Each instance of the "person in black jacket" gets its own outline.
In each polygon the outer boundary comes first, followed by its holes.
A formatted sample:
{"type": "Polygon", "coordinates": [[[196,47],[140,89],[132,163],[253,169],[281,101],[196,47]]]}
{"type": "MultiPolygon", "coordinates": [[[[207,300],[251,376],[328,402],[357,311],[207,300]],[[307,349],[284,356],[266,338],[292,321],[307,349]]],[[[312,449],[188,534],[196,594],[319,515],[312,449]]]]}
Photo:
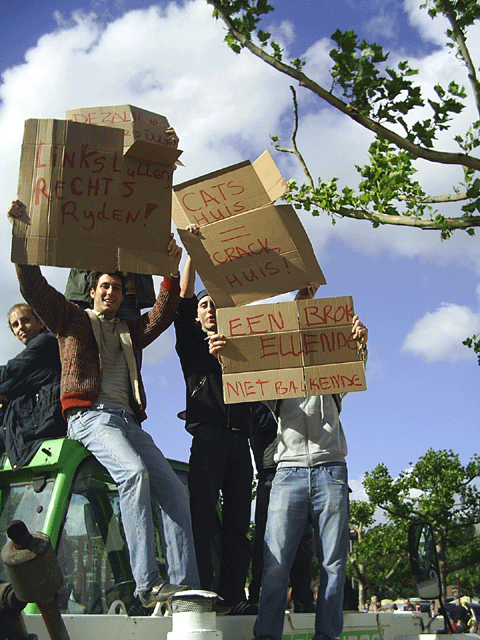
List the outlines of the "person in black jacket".
{"type": "Polygon", "coordinates": [[[216,331],[216,310],[213,301],[206,290],[194,296],[195,271],[189,256],[182,274],[180,300],[174,321],[176,334],[176,349],[179,356],[186,384],[186,428],[193,436],[189,466],[189,484],[192,524],[199,572],[202,589],[215,590],[223,600],[222,613],[249,614],[255,613],[245,596],[245,584],[251,556],[251,545],[247,536],[249,530],[253,471],[248,440],[250,416],[250,407],[246,404],[225,405],[223,398],[221,366],[217,358],[209,353],[208,336],[216,331]],[[218,576],[216,576],[211,550],[217,531],[217,506],[220,490],[222,495],[221,562],[218,576]]]}
{"type": "Polygon", "coordinates": [[[45,439],[66,436],[66,425],[61,412],[59,384],[61,371],[57,338],[47,330],[30,306],[24,303],[14,304],[7,314],[9,325],[13,333],[26,347],[22,352],[0,367],[0,415],[2,426],[3,445],[13,468],[20,468],[30,461],[45,439]]]}

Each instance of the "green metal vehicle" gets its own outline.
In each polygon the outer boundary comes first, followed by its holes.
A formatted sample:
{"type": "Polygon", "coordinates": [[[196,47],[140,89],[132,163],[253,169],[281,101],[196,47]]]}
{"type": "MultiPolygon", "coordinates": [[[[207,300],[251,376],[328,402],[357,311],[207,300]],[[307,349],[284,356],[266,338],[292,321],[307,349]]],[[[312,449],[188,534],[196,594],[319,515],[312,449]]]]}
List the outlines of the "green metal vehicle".
{"type": "MultiPolygon", "coordinates": [[[[169,640],[176,640],[172,627],[173,616],[159,605],[154,609],[145,609],[134,595],[135,587],[130,568],[129,557],[122,525],[117,487],[105,469],[80,443],[64,438],[44,442],[31,462],[23,468],[13,470],[5,453],[0,458],[0,546],[5,545],[7,526],[14,520],[22,520],[31,532],[43,532],[49,536],[65,581],[56,597],[70,640],[167,640],[167,634],[171,633],[169,640]]],[[[415,612],[399,614],[382,612],[378,614],[351,611],[344,614],[344,629],[341,640],[439,640],[437,634],[443,627],[442,617],[430,623],[425,614],[415,612]]],[[[228,640],[252,640],[255,616],[221,616],[216,618],[216,632],[209,631],[205,636],[228,640]]],[[[286,613],[282,640],[311,640],[314,635],[315,613],[286,613]]],[[[49,640],[47,629],[36,605],[28,604],[22,615],[28,633],[35,634],[39,640],[49,640]]],[[[183,482],[187,483],[188,464],[171,460],[171,465],[183,482]]],[[[164,561],[159,530],[156,526],[157,555],[160,566],[164,561]]],[[[6,571],[0,566],[0,582],[9,582],[6,571]]],[[[204,639],[195,632],[195,638],[204,639]]]]}
{"type": "MultiPolygon", "coordinates": [[[[30,531],[40,531],[48,535],[56,552],[65,583],[58,600],[62,613],[91,614],[107,613],[113,601],[122,601],[128,614],[149,615],[133,595],[134,585],[122,526],[117,488],[105,468],[78,442],[64,438],[44,442],[29,465],[13,471],[5,453],[0,460],[0,482],[1,500],[0,523],[0,543],[2,547],[7,540],[6,529],[11,520],[23,520],[30,531]]],[[[172,466],[182,480],[187,483],[188,464],[171,460],[172,466]]],[[[158,559],[163,562],[160,537],[157,527],[158,559]]],[[[35,604],[28,604],[25,613],[39,613],[35,604]]],[[[1,581],[8,581],[2,566],[1,581]]]]}

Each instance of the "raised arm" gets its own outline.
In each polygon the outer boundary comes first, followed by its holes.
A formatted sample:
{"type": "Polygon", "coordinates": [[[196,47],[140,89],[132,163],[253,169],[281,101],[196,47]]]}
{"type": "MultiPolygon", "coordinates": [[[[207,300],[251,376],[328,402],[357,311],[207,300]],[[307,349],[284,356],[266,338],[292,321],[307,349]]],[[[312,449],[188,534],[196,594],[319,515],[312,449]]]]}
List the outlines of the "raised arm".
{"type": "MultiPolygon", "coordinates": [[[[57,336],[65,335],[73,316],[84,312],[76,305],[66,300],[64,296],[50,285],[43,276],[40,269],[37,265],[25,265],[15,264],[21,292],[26,301],[30,304],[44,324],[57,336]]],[[[12,222],[26,213],[26,206],[19,200],[13,200],[6,216],[12,222]]]]}
{"type": "Polygon", "coordinates": [[[179,299],[179,270],[178,268],[182,253],[182,248],[177,245],[172,233],[167,249],[168,254],[174,261],[175,265],[174,274],[164,278],[159,289],[158,295],[154,305],[151,310],[144,314],[139,318],[128,322],[132,339],[136,344],[139,349],[143,349],[147,346],[169,327],[173,321],[175,312],[177,308],[179,299]]]}
{"type": "MultiPolygon", "coordinates": [[[[180,285],[180,298],[193,298],[195,291],[195,269],[190,255],[187,255],[186,262],[182,273],[180,285]]],[[[187,230],[193,234],[198,236],[199,230],[198,225],[192,224],[187,226],[187,230]]]]}
{"type": "Polygon", "coordinates": [[[194,296],[195,278],[195,269],[190,255],[187,256],[186,262],[182,273],[180,285],[180,298],[191,298],[194,296]]]}

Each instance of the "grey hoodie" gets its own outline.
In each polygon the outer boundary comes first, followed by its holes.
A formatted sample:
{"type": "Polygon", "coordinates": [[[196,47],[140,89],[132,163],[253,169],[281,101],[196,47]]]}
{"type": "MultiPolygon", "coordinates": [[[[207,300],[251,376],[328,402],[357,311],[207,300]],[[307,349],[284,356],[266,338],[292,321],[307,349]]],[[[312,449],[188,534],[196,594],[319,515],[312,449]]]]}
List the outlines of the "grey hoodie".
{"type": "Polygon", "coordinates": [[[322,395],[281,400],[279,404],[274,402],[265,402],[276,416],[278,425],[276,454],[274,459],[279,468],[284,467],[310,467],[329,462],[343,462],[348,452],[346,440],[342,425],[339,416],[342,400],[340,395],[322,395]]]}

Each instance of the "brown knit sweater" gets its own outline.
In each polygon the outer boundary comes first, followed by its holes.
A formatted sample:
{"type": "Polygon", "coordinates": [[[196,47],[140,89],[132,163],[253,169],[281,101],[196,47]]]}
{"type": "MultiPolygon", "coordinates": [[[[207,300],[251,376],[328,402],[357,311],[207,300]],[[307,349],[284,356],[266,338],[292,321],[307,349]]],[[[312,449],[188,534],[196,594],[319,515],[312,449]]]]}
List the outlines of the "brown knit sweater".
{"type": "MultiPolygon", "coordinates": [[[[46,281],[38,266],[16,265],[17,273],[22,294],[44,323],[58,337],[62,371],[60,392],[63,412],[67,409],[77,407],[90,407],[100,394],[102,369],[98,348],[87,313],[75,304],[69,301],[46,281]]],[[[172,322],[179,298],[179,278],[164,278],[157,299],[153,308],[136,320],[127,322],[130,332],[138,370],[140,372],[139,353],[162,333],[172,322]]],[[[146,397],[142,379],[139,372],[139,380],[141,405],[132,400],[132,407],[138,420],[145,420],[146,397]]]]}

